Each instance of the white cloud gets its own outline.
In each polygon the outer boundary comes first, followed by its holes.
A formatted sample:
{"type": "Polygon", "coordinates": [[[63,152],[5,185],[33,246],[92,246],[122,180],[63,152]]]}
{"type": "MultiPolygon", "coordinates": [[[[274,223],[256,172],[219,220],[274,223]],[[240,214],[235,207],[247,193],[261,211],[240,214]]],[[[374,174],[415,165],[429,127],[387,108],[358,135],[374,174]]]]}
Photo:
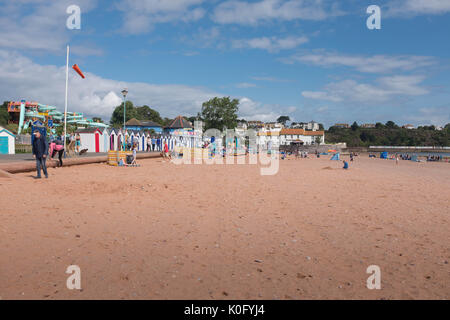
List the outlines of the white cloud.
{"type": "Polygon", "coordinates": [[[284,115],[291,115],[296,110],[296,106],[283,107],[279,105],[263,104],[259,102],[254,101],[246,97],[240,99],[239,113],[239,117],[249,120],[271,121],[275,121],[279,116],[284,115]]]}
{"type": "MultiPolygon", "coordinates": [[[[86,78],[82,79],[70,69],[69,86],[69,111],[83,112],[87,117],[99,116],[105,119],[109,119],[115,107],[123,101],[120,92],[126,86],[129,91],[128,99],[137,105],[146,104],[156,108],[163,116],[174,117],[178,115],[196,115],[201,109],[202,103],[216,96],[222,97],[224,95],[204,88],[177,84],[165,85],[160,85],[138,82],[127,83],[104,78],[84,70],[86,78]]],[[[56,106],[61,112],[64,107],[65,77],[65,66],[58,67],[53,65],[38,65],[28,58],[15,52],[0,50],[0,100],[4,101],[25,99],[29,101],[37,101],[41,103],[56,106]]],[[[280,106],[263,105],[244,96],[241,100],[240,115],[256,119],[273,119],[279,114],[273,109],[282,110],[280,106]]]]}
{"type": "Polygon", "coordinates": [[[293,80],[282,79],[274,77],[264,76],[255,76],[250,78],[256,81],[260,81],[275,82],[290,82],[293,80]]]}
{"type": "Polygon", "coordinates": [[[270,52],[277,52],[281,50],[293,49],[304,43],[308,42],[308,38],[304,36],[297,37],[293,36],[290,36],[285,38],[269,37],[264,37],[248,39],[232,40],[232,48],[242,48],[261,49],[266,50],[270,52]]]}
{"type": "Polygon", "coordinates": [[[205,0],[172,0],[168,1],[154,0],[125,0],[115,5],[117,9],[124,12],[124,21],[123,32],[133,34],[139,34],[151,31],[154,25],[160,23],[176,22],[181,21],[183,22],[196,21],[202,18],[206,12],[200,6],[205,0]]]}
{"type": "Polygon", "coordinates": [[[319,53],[315,54],[299,54],[291,56],[292,57],[282,59],[283,62],[288,63],[300,62],[325,67],[341,66],[354,68],[360,72],[371,73],[385,73],[397,71],[409,71],[425,67],[428,67],[436,64],[436,59],[428,56],[408,56],[404,55],[392,56],[382,55],[366,56],[346,55],[330,53],[319,53]]]}
{"type": "Polygon", "coordinates": [[[386,5],[387,9],[385,16],[387,17],[394,16],[396,17],[401,16],[406,17],[420,15],[436,15],[445,14],[450,12],[450,1],[446,0],[393,0],[386,5]]]}
{"type": "Polygon", "coordinates": [[[252,88],[257,87],[257,85],[253,83],[241,82],[243,83],[240,83],[236,84],[236,87],[239,88],[252,88]]]}
{"type": "Polygon", "coordinates": [[[88,12],[96,6],[97,1],[85,0],[65,0],[55,1],[33,0],[18,0],[14,1],[5,1],[0,10],[0,28],[1,32],[0,43],[0,48],[6,48],[50,52],[57,52],[64,48],[71,36],[79,31],[69,31],[66,27],[66,20],[68,16],[66,10],[69,5],[75,4],[81,7],[82,21],[81,27],[83,30],[83,14],[88,12]]]}
{"type": "MultiPolygon", "coordinates": [[[[125,87],[129,88],[129,98],[138,105],[147,104],[156,107],[163,115],[171,117],[181,114],[186,115],[195,115],[200,109],[202,103],[218,94],[203,88],[192,87],[183,85],[159,85],[144,83],[128,83],[103,78],[84,70],[86,78],[82,79],[71,70],[69,81],[69,110],[83,112],[89,116],[100,116],[108,120],[114,108],[121,103],[120,91],[125,87]]],[[[58,67],[53,65],[40,65],[19,54],[0,50],[0,98],[4,100],[33,100],[46,104],[57,106],[59,110],[63,110],[64,106],[65,74],[65,66],[58,67]]]]}
{"type": "Polygon", "coordinates": [[[335,5],[327,5],[328,1],[318,0],[263,0],[254,2],[230,0],[222,3],[216,7],[212,16],[213,21],[223,24],[230,24],[232,23],[246,25],[255,25],[263,21],[277,20],[290,21],[298,19],[309,20],[323,20],[329,17],[342,14],[335,5]]]}
{"type": "Polygon", "coordinates": [[[436,107],[422,108],[419,109],[419,113],[420,114],[408,117],[410,119],[422,125],[433,124],[433,125],[444,126],[448,123],[450,123],[450,104],[446,104],[448,105],[436,107]]]}
{"type": "Polygon", "coordinates": [[[219,43],[218,40],[220,35],[220,31],[218,27],[205,28],[199,27],[197,32],[182,36],[180,39],[187,44],[191,46],[199,47],[204,48],[216,46],[214,47],[220,47],[224,44],[219,43]]]}
{"type": "Polygon", "coordinates": [[[424,76],[393,76],[391,77],[384,77],[377,79],[377,85],[363,83],[359,83],[353,80],[345,80],[328,84],[320,91],[303,91],[302,94],[306,98],[336,102],[361,102],[369,104],[377,102],[384,102],[399,96],[418,96],[427,94],[430,91],[418,85],[424,80],[424,76]]]}

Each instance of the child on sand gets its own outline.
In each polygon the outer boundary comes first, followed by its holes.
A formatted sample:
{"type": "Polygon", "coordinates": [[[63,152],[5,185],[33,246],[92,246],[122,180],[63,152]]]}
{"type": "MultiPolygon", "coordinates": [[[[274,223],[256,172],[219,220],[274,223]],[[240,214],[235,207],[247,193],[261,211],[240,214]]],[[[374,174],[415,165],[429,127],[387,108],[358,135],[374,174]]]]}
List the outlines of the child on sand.
{"type": "Polygon", "coordinates": [[[346,171],[349,167],[348,163],[344,160],[343,161],[344,164],[343,169],[346,169],[346,171]]]}
{"type": "Polygon", "coordinates": [[[136,144],[133,144],[132,149],[133,159],[131,165],[137,165],[136,159],[137,157],[137,153],[136,148],[137,150],[136,144]]]}
{"type": "Polygon", "coordinates": [[[167,142],[164,142],[163,158],[166,159],[172,160],[171,159],[171,157],[169,153],[169,150],[167,142]]]}

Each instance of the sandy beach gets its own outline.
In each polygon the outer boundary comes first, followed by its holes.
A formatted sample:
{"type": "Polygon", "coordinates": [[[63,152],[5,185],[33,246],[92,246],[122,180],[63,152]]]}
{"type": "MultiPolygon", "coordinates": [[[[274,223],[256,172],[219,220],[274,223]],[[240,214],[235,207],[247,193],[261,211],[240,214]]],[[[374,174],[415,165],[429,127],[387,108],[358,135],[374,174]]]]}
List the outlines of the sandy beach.
{"type": "Polygon", "coordinates": [[[279,174],[261,177],[258,165],[176,165],[157,159],[141,160],[139,168],[121,168],[98,164],[49,169],[50,179],[34,180],[31,173],[16,174],[11,178],[0,178],[0,299],[450,299],[450,164],[403,161],[397,166],[394,161],[359,156],[350,166],[350,171],[341,170],[342,162],[330,161],[328,157],[280,161],[279,174]],[[81,290],[68,290],[66,269],[70,264],[81,267],[81,290]],[[381,269],[381,290],[369,290],[366,286],[368,265],[378,265],[381,269]]]}

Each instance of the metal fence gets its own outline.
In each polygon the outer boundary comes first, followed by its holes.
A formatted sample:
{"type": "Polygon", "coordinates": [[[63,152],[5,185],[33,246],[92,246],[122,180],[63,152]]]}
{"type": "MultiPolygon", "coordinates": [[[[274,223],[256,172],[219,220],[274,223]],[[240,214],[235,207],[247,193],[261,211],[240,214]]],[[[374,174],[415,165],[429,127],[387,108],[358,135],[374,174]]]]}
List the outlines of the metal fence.
{"type": "Polygon", "coordinates": [[[16,146],[17,144],[26,145],[31,145],[31,135],[17,135],[16,138],[16,146]]]}

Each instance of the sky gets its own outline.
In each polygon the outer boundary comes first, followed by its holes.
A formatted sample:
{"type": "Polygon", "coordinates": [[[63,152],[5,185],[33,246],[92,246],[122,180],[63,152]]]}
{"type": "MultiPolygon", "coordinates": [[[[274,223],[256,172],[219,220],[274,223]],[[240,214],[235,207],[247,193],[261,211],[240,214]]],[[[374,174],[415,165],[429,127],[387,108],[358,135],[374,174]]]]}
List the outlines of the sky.
{"type": "Polygon", "coordinates": [[[0,101],[27,100],[55,106],[64,110],[66,46],[70,45],[70,66],[76,63],[87,76],[83,80],[70,68],[68,109],[108,120],[115,107],[121,103],[122,88],[128,88],[128,98],[136,105],[148,105],[158,110],[163,117],[194,116],[201,110],[202,103],[216,96],[229,96],[240,100],[239,117],[249,120],[274,121],[282,114],[297,122],[316,121],[328,126],[338,123],[369,123],[393,121],[399,124],[428,125],[444,125],[450,122],[450,0],[252,0],[68,0],[0,0],[0,101]],[[71,4],[81,8],[81,29],[67,29],[66,22],[70,15],[66,11],[71,4]],[[366,22],[370,15],[366,10],[372,4],[381,8],[381,29],[368,29],[366,22]]]}

